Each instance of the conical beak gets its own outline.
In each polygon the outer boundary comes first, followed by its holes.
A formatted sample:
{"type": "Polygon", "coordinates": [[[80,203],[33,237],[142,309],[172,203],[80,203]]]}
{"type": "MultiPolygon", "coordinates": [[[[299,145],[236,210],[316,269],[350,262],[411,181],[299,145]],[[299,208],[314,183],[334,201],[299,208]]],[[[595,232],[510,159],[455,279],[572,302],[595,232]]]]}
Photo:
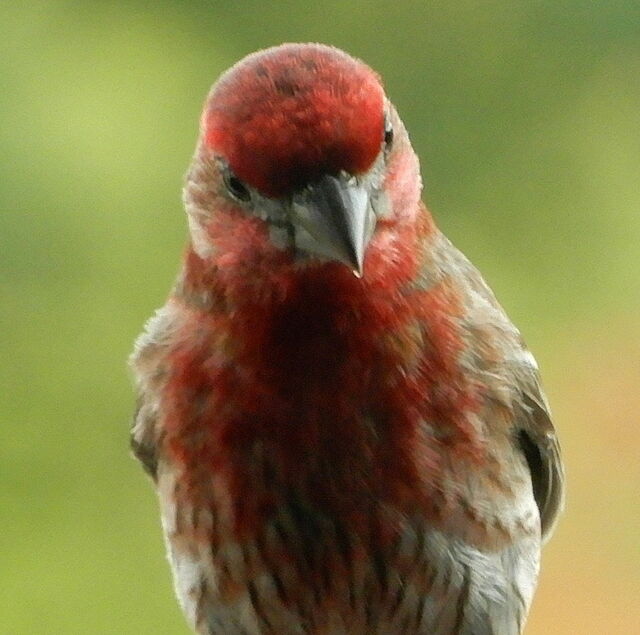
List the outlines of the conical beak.
{"type": "Polygon", "coordinates": [[[292,206],[292,221],[295,231],[295,242],[298,249],[340,262],[347,266],[360,278],[363,273],[363,264],[366,249],[374,230],[376,217],[371,205],[367,190],[352,179],[325,175],[321,179],[293,197],[292,206]]]}

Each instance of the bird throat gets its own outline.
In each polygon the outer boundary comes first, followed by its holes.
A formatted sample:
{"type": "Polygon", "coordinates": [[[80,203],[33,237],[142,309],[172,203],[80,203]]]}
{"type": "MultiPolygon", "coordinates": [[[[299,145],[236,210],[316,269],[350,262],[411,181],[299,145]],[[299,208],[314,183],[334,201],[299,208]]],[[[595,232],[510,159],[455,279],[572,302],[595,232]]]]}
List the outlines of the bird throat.
{"type": "Polygon", "coordinates": [[[352,518],[356,524],[366,516],[370,501],[393,501],[394,508],[408,512],[420,501],[427,507],[434,493],[427,491],[442,455],[424,437],[424,421],[439,421],[443,438],[452,443],[465,442],[465,412],[474,407],[473,391],[462,382],[455,349],[459,344],[448,318],[455,310],[447,288],[417,289],[408,295],[355,278],[347,268],[334,262],[322,266],[284,273],[269,280],[272,288],[257,296],[227,294],[227,305],[191,326],[201,331],[201,345],[174,356],[169,394],[190,394],[190,399],[169,398],[168,442],[192,482],[186,487],[206,499],[225,491],[224,498],[214,504],[225,511],[231,527],[240,534],[267,521],[292,496],[317,512],[333,517],[352,518]],[[203,489],[203,483],[212,483],[211,474],[218,485],[213,491],[203,489]]]}

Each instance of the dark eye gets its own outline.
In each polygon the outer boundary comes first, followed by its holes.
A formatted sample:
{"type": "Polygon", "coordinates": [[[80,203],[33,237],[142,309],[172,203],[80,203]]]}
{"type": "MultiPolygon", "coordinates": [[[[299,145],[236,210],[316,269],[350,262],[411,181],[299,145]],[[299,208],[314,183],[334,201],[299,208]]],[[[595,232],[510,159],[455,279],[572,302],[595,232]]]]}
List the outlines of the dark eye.
{"type": "Polygon", "coordinates": [[[385,122],[384,139],[384,143],[387,148],[390,148],[393,142],[394,134],[393,129],[390,122],[387,119],[385,122]]]}
{"type": "Polygon", "coordinates": [[[246,202],[252,198],[247,187],[233,174],[227,170],[224,174],[224,182],[227,189],[233,197],[241,201],[246,202]]]}

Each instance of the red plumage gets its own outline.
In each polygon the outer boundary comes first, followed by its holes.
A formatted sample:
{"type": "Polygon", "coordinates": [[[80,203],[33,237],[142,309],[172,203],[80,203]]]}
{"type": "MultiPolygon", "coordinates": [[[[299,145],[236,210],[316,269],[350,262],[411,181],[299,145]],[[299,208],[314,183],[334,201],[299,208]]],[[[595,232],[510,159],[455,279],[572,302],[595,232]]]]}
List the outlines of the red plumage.
{"type": "Polygon", "coordinates": [[[226,157],[238,177],[270,196],[279,196],[326,172],[362,173],[369,168],[378,154],[382,140],[383,92],[377,76],[365,65],[338,50],[319,45],[291,45],[279,47],[247,57],[223,75],[210,94],[203,116],[203,137],[207,146],[226,157]]]}
{"type": "Polygon", "coordinates": [[[139,340],[133,359],[141,399],[133,432],[134,450],[156,481],[178,596],[191,624],[201,633],[517,633],[522,628],[536,579],[541,538],[549,532],[562,500],[562,466],[532,357],[477,272],[441,234],[421,202],[418,163],[402,125],[373,71],[339,50],[319,45],[285,45],[249,56],[225,74],[211,92],[202,119],[202,134],[184,191],[192,238],[175,291],[139,340]],[[366,248],[362,277],[353,276],[348,253],[334,247],[341,239],[366,248]]]}

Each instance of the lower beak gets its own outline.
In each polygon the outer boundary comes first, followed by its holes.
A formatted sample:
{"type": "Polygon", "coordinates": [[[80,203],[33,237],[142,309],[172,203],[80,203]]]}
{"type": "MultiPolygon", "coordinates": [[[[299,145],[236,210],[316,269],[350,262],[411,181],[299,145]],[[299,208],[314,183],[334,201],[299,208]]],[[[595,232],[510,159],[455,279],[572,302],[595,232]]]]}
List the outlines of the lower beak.
{"type": "Polygon", "coordinates": [[[293,197],[292,206],[292,222],[294,226],[296,247],[308,252],[343,263],[351,269],[358,277],[362,277],[365,252],[374,230],[376,217],[371,205],[368,192],[365,188],[346,178],[325,175],[321,179],[293,197]]]}

